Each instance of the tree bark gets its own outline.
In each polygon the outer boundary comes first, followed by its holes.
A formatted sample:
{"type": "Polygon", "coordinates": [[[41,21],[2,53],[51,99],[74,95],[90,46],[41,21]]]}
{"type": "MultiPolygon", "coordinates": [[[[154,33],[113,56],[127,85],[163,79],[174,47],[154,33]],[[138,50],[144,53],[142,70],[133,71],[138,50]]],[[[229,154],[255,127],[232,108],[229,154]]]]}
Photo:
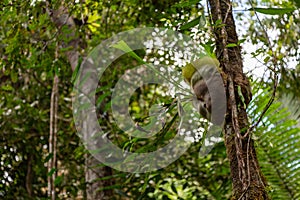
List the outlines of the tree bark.
{"type": "Polygon", "coordinates": [[[27,167],[26,180],[25,184],[29,199],[30,198],[34,197],[33,196],[32,187],[32,175],[33,177],[32,170],[32,166],[33,154],[30,154],[27,159],[27,167]]]}
{"type": "MultiPolygon", "coordinates": [[[[96,166],[101,163],[88,153],[87,153],[85,157],[86,161],[85,162],[86,166],[85,167],[86,194],[87,200],[100,200],[111,199],[113,193],[113,189],[100,190],[106,187],[106,188],[112,185],[112,180],[103,181],[98,179],[102,178],[100,177],[111,176],[113,171],[108,167],[104,167],[96,166]]],[[[65,53],[73,72],[79,63],[79,57],[80,53],[79,52],[80,48],[85,48],[80,45],[81,44],[80,39],[75,33],[77,28],[73,18],[71,16],[67,8],[63,6],[56,10],[51,10],[47,4],[47,10],[50,16],[52,21],[56,26],[60,34],[64,34],[60,31],[63,26],[67,26],[70,32],[62,36],[70,39],[68,43],[64,43],[60,44],[63,48],[71,49],[65,53]]]]}
{"type": "Polygon", "coordinates": [[[248,120],[246,109],[251,99],[251,92],[249,82],[243,72],[243,66],[240,47],[238,43],[238,38],[232,12],[232,6],[230,0],[209,0],[211,15],[216,42],[216,53],[219,60],[228,100],[227,111],[224,128],[224,137],[227,154],[230,163],[233,191],[232,200],[269,199],[266,190],[266,181],[260,169],[256,154],[253,140],[251,138],[251,131],[248,120]],[[232,47],[228,47],[227,44],[237,44],[232,47]]]}
{"type": "Polygon", "coordinates": [[[86,188],[86,198],[89,200],[107,200],[112,199],[113,194],[113,190],[105,188],[110,186],[113,184],[113,180],[111,178],[106,180],[98,180],[99,178],[112,176],[112,170],[111,168],[106,166],[102,167],[99,166],[99,161],[89,154],[86,154],[85,161],[85,178],[87,183],[86,188]]]}

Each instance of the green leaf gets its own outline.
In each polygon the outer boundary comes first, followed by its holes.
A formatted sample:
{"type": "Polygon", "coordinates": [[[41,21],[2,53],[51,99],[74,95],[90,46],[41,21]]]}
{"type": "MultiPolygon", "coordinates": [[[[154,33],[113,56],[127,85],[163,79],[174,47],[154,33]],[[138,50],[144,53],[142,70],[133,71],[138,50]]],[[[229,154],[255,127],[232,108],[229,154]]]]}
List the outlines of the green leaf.
{"type": "Polygon", "coordinates": [[[61,176],[57,176],[54,181],[54,185],[57,186],[61,184],[63,180],[63,177],[61,176]]]}
{"type": "Polygon", "coordinates": [[[296,9],[294,8],[262,8],[254,7],[249,9],[251,11],[255,11],[263,14],[274,15],[280,15],[290,13],[294,11],[296,9]]]}
{"type": "Polygon", "coordinates": [[[265,57],[263,61],[266,63],[270,60],[270,58],[272,57],[268,56],[266,58],[265,57]]]}
{"type": "Polygon", "coordinates": [[[220,28],[226,25],[221,21],[223,20],[220,19],[216,20],[215,24],[212,25],[217,28],[220,28]]]}
{"type": "Polygon", "coordinates": [[[2,88],[2,89],[6,91],[12,91],[15,89],[10,85],[4,85],[0,87],[2,88]]]}
{"type": "Polygon", "coordinates": [[[201,16],[200,16],[196,18],[195,19],[188,22],[180,27],[180,30],[186,30],[191,28],[194,27],[200,23],[201,16]]]}
{"type": "Polygon", "coordinates": [[[238,41],[238,43],[239,45],[245,42],[246,40],[247,39],[242,39],[238,41]]]}
{"type": "Polygon", "coordinates": [[[238,45],[234,43],[229,43],[231,44],[227,44],[226,47],[236,47],[238,45]]]}
{"type": "Polygon", "coordinates": [[[205,18],[204,8],[201,12],[201,14],[199,22],[199,26],[201,27],[205,26],[206,22],[206,16],[205,18]]]}
{"type": "Polygon", "coordinates": [[[18,73],[13,70],[12,70],[10,74],[11,79],[13,83],[16,83],[18,79],[18,73]]]}
{"type": "Polygon", "coordinates": [[[72,74],[71,81],[74,85],[76,79],[77,78],[80,67],[81,64],[83,60],[82,57],[79,57],[77,65],[72,74]]]}
{"type": "Polygon", "coordinates": [[[133,51],[126,43],[125,41],[121,40],[120,41],[113,45],[111,47],[122,50],[123,51],[127,53],[139,61],[143,63],[145,62],[134,52],[133,51]]]}
{"type": "Polygon", "coordinates": [[[53,168],[48,172],[47,176],[51,176],[56,172],[56,168],[53,168]]]}

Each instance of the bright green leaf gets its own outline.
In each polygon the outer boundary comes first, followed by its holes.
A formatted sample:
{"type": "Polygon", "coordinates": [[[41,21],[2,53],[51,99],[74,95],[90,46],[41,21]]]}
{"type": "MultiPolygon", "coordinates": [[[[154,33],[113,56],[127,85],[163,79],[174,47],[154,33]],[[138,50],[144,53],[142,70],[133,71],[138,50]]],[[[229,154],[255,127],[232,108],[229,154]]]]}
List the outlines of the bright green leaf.
{"type": "Polygon", "coordinates": [[[120,41],[113,45],[111,46],[117,49],[119,49],[129,54],[136,59],[141,62],[143,62],[143,60],[134,52],[133,51],[126,43],[125,41],[121,40],[120,41]]]}
{"type": "Polygon", "coordinates": [[[237,45],[238,44],[231,43],[229,44],[227,44],[226,47],[236,47],[237,45]]]}
{"type": "Polygon", "coordinates": [[[4,85],[0,87],[2,88],[2,89],[6,91],[12,91],[15,89],[10,85],[4,85]]]}

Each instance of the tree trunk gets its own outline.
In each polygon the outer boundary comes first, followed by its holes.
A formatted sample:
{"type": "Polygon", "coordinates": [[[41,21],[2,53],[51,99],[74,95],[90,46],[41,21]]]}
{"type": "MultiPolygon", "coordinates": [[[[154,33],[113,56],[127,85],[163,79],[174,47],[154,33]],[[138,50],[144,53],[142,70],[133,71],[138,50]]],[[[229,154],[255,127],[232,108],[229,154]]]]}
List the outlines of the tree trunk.
{"type": "MultiPolygon", "coordinates": [[[[85,162],[85,168],[86,194],[87,200],[111,199],[113,193],[113,189],[109,189],[103,190],[112,185],[112,180],[108,180],[104,181],[99,179],[102,177],[111,176],[112,172],[111,168],[107,167],[99,167],[100,162],[93,157],[88,153],[87,153],[85,157],[86,161],[85,162]]],[[[70,31],[66,34],[62,36],[70,39],[68,43],[63,43],[61,44],[63,48],[70,48],[70,50],[65,53],[73,72],[79,63],[78,62],[80,53],[79,52],[80,48],[85,48],[80,45],[80,38],[76,34],[76,25],[67,8],[63,6],[56,10],[51,10],[47,4],[47,10],[53,22],[56,26],[61,35],[63,32],[59,30],[61,30],[62,26],[67,26],[70,31]]]]}
{"type": "Polygon", "coordinates": [[[251,138],[251,132],[249,128],[249,124],[246,109],[251,99],[251,92],[249,82],[243,72],[243,65],[241,55],[241,50],[239,44],[232,12],[232,8],[230,0],[209,0],[212,21],[215,25],[213,30],[215,35],[217,48],[216,53],[219,59],[227,95],[228,100],[227,111],[224,128],[224,136],[227,155],[230,161],[231,175],[233,183],[233,193],[232,198],[233,200],[242,199],[255,199],[259,200],[264,199],[269,199],[266,190],[266,181],[260,169],[257,158],[253,140],[251,138]],[[227,47],[228,44],[238,44],[233,47],[227,47]],[[220,25],[220,22],[225,25],[226,26],[220,25]]]}
{"type": "Polygon", "coordinates": [[[85,170],[86,190],[86,198],[89,200],[107,200],[112,199],[113,194],[113,190],[106,188],[113,184],[113,182],[111,178],[102,180],[99,180],[99,178],[112,176],[112,170],[111,168],[106,166],[102,167],[99,166],[99,161],[89,154],[86,154],[85,165],[85,170]]]}

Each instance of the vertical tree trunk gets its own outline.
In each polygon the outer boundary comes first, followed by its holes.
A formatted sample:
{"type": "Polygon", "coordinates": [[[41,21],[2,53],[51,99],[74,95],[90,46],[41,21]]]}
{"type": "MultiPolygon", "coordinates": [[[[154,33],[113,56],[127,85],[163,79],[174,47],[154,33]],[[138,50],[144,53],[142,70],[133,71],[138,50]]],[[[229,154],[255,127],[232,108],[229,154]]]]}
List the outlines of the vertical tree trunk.
{"type": "MultiPolygon", "coordinates": [[[[112,170],[108,167],[103,167],[97,166],[101,163],[93,157],[87,152],[86,157],[85,165],[86,164],[85,168],[86,190],[86,194],[87,200],[100,200],[111,199],[113,194],[113,190],[109,189],[105,190],[100,190],[104,188],[111,186],[113,180],[102,181],[104,180],[98,180],[102,177],[108,176],[112,175],[112,170]]],[[[62,26],[66,26],[69,28],[70,32],[62,36],[68,39],[73,38],[67,43],[62,43],[63,48],[70,48],[70,50],[65,53],[73,71],[75,70],[78,64],[79,57],[80,53],[79,54],[79,49],[84,47],[80,47],[80,38],[76,36],[76,26],[73,19],[68,11],[66,7],[61,6],[59,9],[51,11],[50,6],[51,5],[47,5],[47,9],[50,16],[53,22],[56,26],[58,30],[61,30],[62,26]]],[[[64,34],[61,31],[60,34],[64,34]]]]}
{"type": "Polygon", "coordinates": [[[269,199],[266,190],[266,181],[261,171],[259,166],[253,141],[251,138],[251,131],[249,131],[249,124],[246,111],[246,107],[249,103],[251,99],[251,93],[249,81],[248,81],[243,72],[243,65],[241,55],[241,50],[239,45],[232,47],[227,47],[228,44],[239,44],[232,12],[232,8],[230,0],[209,0],[211,12],[211,17],[214,24],[221,23],[226,25],[224,26],[213,26],[216,40],[217,50],[217,55],[221,65],[222,74],[226,88],[226,92],[228,100],[227,111],[224,128],[225,146],[230,163],[232,182],[233,180],[233,200],[248,199],[269,199]]]}
{"type": "Polygon", "coordinates": [[[112,176],[112,170],[111,168],[106,166],[102,167],[99,166],[99,161],[89,154],[86,154],[85,165],[86,169],[85,170],[86,190],[86,198],[89,200],[107,200],[112,199],[113,194],[113,190],[104,187],[110,187],[113,183],[112,184],[112,179],[110,178],[106,180],[99,180],[99,178],[112,176]]]}

